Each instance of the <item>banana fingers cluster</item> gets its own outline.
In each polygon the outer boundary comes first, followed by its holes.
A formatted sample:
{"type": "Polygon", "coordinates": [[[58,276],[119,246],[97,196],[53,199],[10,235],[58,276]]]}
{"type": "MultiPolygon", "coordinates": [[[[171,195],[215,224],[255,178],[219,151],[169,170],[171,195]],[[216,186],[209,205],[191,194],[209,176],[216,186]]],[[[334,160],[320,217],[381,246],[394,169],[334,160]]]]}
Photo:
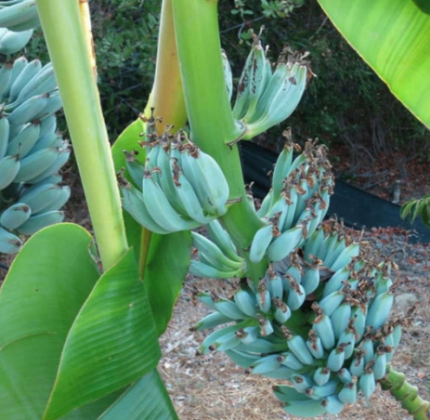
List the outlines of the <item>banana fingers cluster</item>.
{"type": "Polygon", "coordinates": [[[205,339],[200,348],[203,354],[211,350],[224,352],[236,363],[254,373],[281,380],[288,380],[292,385],[278,386],[274,389],[276,396],[282,401],[286,412],[303,417],[311,417],[327,413],[339,414],[346,404],[355,403],[360,394],[369,399],[375,389],[376,383],[385,376],[387,364],[391,359],[401,337],[401,327],[405,320],[389,320],[393,299],[393,287],[390,275],[393,265],[390,261],[376,262],[373,252],[366,243],[351,242],[341,226],[334,222],[330,234],[325,234],[321,226],[305,242],[301,248],[297,248],[283,260],[270,266],[265,276],[256,287],[252,282],[243,283],[230,300],[211,294],[199,294],[199,300],[215,311],[195,325],[195,331],[229,324],[212,333],[205,339]]]}
{"type": "Polygon", "coordinates": [[[220,278],[245,277],[246,265],[244,259],[238,255],[237,250],[230,237],[221,225],[219,221],[215,220],[207,225],[208,232],[211,240],[195,232],[192,232],[193,244],[198,255],[198,260],[192,260],[190,265],[189,272],[194,275],[200,277],[220,278]]]}
{"type": "Polygon", "coordinates": [[[126,166],[137,188],[127,183],[122,185],[123,201],[123,206],[138,223],[154,233],[165,234],[192,229],[210,222],[226,213],[229,194],[229,187],[223,172],[215,160],[209,155],[200,150],[195,144],[190,141],[184,132],[179,133],[176,137],[167,132],[160,137],[153,133],[148,134],[148,141],[142,143],[147,152],[147,159],[145,165],[140,164],[132,153],[127,153],[126,166]]]}
{"type": "Polygon", "coordinates": [[[239,82],[233,113],[234,117],[246,126],[246,133],[243,139],[250,139],[287,119],[291,115],[298,105],[304,92],[310,72],[305,57],[287,50],[281,54],[274,71],[258,36],[253,34],[253,43],[239,82]]]}
{"type": "Polygon", "coordinates": [[[289,132],[284,132],[287,141],[276,163],[273,174],[272,188],[263,201],[261,207],[257,213],[266,223],[256,234],[253,240],[250,251],[250,260],[254,262],[260,262],[266,254],[270,261],[281,261],[292,251],[303,243],[307,237],[311,236],[324,218],[329,205],[330,196],[333,192],[334,181],[330,169],[331,167],[326,156],[324,146],[316,147],[313,142],[308,141],[303,152],[293,160],[293,153],[297,146],[292,143],[289,132]]]}
{"type": "Polygon", "coordinates": [[[39,26],[40,24],[35,0],[14,0],[10,1],[0,1],[0,54],[12,54],[18,52],[28,43],[33,33],[33,29],[39,26]]]}
{"type": "Polygon", "coordinates": [[[65,215],[60,209],[70,198],[70,188],[66,186],[62,187],[58,185],[63,179],[57,174],[68,160],[70,153],[69,144],[56,132],[57,126],[55,112],[61,108],[61,101],[56,88],[56,83],[51,64],[44,66],[38,60],[28,61],[25,57],[20,57],[12,64],[5,64],[0,70],[0,98],[1,102],[0,125],[0,252],[12,254],[18,252],[22,244],[19,235],[30,235],[42,228],[62,221],[65,215]]]}

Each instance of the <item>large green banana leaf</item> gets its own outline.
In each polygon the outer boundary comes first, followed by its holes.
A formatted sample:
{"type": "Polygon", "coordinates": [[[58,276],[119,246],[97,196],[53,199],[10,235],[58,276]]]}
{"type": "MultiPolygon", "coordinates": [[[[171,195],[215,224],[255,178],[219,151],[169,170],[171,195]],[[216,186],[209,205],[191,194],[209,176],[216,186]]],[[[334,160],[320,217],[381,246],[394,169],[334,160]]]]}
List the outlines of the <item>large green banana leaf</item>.
{"type": "Polygon", "coordinates": [[[155,420],[178,420],[157,370],[152,369],[159,357],[158,349],[143,283],[139,281],[134,258],[130,250],[120,262],[101,277],[90,252],[92,238],[87,231],[77,225],[59,224],[40,231],[29,240],[17,256],[0,291],[0,420],[35,420],[60,418],[64,420],[155,420]],[[48,414],[43,416],[50,395],[48,414]],[[84,406],[85,403],[98,397],[103,397],[84,406]],[[68,414],[61,416],[75,407],[80,407],[68,414]],[[131,385],[121,388],[126,383],[131,385]]]}
{"type": "Polygon", "coordinates": [[[393,94],[426,126],[430,128],[430,15],[426,14],[412,0],[318,0],[321,6],[336,27],[351,45],[374,70],[389,87],[393,94]]]}

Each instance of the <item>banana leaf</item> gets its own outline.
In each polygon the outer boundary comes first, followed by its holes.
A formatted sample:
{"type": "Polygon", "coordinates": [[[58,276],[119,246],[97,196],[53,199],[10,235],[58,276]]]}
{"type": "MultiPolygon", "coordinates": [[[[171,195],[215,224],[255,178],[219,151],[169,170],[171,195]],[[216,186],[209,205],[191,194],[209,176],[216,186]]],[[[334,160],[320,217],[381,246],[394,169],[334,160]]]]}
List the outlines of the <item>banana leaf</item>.
{"type": "Polygon", "coordinates": [[[320,5],[336,27],[350,44],[388,86],[394,95],[426,126],[430,128],[430,16],[423,11],[429,11],[429,6],[423,7],[426,2],[415,0],[356,0],[352,1],[338,0],[318,0],[320,5]]]}

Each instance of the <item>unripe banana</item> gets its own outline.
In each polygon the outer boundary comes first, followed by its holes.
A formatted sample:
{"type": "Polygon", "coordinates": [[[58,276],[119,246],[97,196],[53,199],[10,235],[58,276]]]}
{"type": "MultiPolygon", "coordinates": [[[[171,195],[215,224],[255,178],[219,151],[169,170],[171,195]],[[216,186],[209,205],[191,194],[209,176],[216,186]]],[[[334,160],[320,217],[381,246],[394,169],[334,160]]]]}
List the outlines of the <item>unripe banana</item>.
{"type": "Polygon", "coordinates": [[[54,224],[61,223],[64,219],[64,212],[60,211],[50,211],[52,212],[43,213],[30,217],[26,222],[17,229],[19,233],[29,236],[32,235],[41,229],[54,224]]]}
{"type": "Polygon", "coordinates": [[[269,246],[273,239],[273,232],[272,234],[273,227],[272,225],[268,225],[259,229],[255,235],[252,242],[250,252],[250,260],[255,263],[262,260],[269,246]]]}
{"type": "Polygon", "coordinates": [[[16,254],[20,249],[22,245],[22,243],[20,239],[16,236],[1,227],[0,228],[0,253],[11,254],[16,254]]]}
{"type": "Polygon", "coordinates": [[[142,226],[151,231],[158,234],[167,234],[172,232],[157,224],[154,220],[147,209],[143,200],[140,192],[132,187],[122,189],[123,199],[123,207],[135,220],[138,223],[142,226]]]}
{"type": "Polygon", "coordinates": [[[12,78],[13,69],[13,65],[9,64],[11,63],[7,63],[1,67],[0,72],[0,97],[2,97],[8,90],[10,86],[12,78]]]}
{"type": "Polygon", "coordinates": [[[0,53],[5,54],[13,54],[21,50],[29,41],[33,33],[32,29],[21,32],[14,32],[7,30],[7,33],[3,35],[0,39],[0,53]]]}
{"type": "Polygon", "coordinates": [[[14,125],[18,125],[27,123],[34,119],[41,109],[45,108],[48,102],[48,97],[45,93],[37,96],[32,96],[12,111],[8,118],[10,123],[14,125]]]}
{"type": "Polygon", "coordinates": [[[14,155],[15,156],[7,156],[0,160],[0,190],[2,190],[9,186],[15,179],[20,169],[21,163],[18,156],[14,155]]]}
{"type": "Polygon", "coordinates": [[[30,152],[40,137],[40,123],[36,122],[25,125],[21,132],[10,141],[8,146],[7,153],[9,155],[18,155],[21,159],[27,156],[30,152]]]}
{"type": "Polygon", "coordinates": [[[8,148],[8,143],[10,127],[8,119],[4,116],[2,116],[4,115],[0,116],[0,160],[4,158],[6,154],[6,152],[8,148]]]}
{"type": "Polygon", "coordinates": [[[31,214],[31,210],[29,206],[23,203],[18,203],[11,206],[4,211],[0,216],[0,225],[7,229],[11,231],[16,229],[20,226],[27,221],[31,214]]]}
{"type": "Polygon", "coordinates": [[[366,326],[370,326],[374,331],[382,326],[387,320],[389,316],[394,300],[394,296],[388,291],[384,292],[377,296],[369,308],[366,320],[366,326]]]}
{"type": "MultiPolygon", "coordinates": [[[[12,27],[16,26],[20,26],[25,24],[33,19],[38,16],[37,8],[35,0],[26,0],[0,9],[0,28],[8,28],[12,30],[12,27]]],[[[29,29],[33,29],[33,26],[28,26],[30,27],[21,30],[29,29]]]]}
{"type": "Polygon", "coordinates": [[[25,182],[30,181],[45,171],[55,162],[57,158],[59,153],[58,149],[54,148],[50,148],[41,150],[29,155],[20,161],[21,163],[20,168],[15,178],[14,182],[25,182]]]}
{"type": "Polygon", "coordinates": [[[41,64],[40,60],[36,59],[27,64],[16,79],[13,82],[10,91],[10,95],[9,93],[11,103],[15,102],[23,88],[39,73],[42,68],[42,64],[41,64]]]}
{"type": "Polygon", "coordinates": [[[206,225],[208,232],[211,239],[224,253],[227,256],[231,259],[240,262],[244,259],[237,254],[237,250],[230,236],[227,232],[222,226],[219,221],[215,219],[206,225]]]}
{"type": "Polygon", "coordinates": [[[44,172],[28,181],[30,184],[34,184],[42,182],[45,179],[52,176],[57,174],[60,169],[66,164],[70,156],[70,150],[67,143],[59,149],[58,148],[58,153],[57,157],[53,163],[44,172]]]}

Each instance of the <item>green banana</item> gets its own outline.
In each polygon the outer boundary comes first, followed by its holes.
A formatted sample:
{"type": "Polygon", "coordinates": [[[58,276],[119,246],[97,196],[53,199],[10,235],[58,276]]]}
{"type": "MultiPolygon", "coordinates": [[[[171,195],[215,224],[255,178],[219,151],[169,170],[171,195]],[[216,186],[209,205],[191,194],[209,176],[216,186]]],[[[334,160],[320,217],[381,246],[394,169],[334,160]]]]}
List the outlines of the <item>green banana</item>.
{"type": "MultiPolygon", "coordinates": [[[[206,216],[204,213],[198,197],[191,184],[181,171],[178,175],[178,181],[174,185],[174,192],[173,197],[177,195],[180,205],[176,207],[184,209],[183,214],[193,220],[197,222],[202,224],[206,224],[213,220],[215,216],[206,216]]],[[[174,204],[177,204],[176,200],[174,204]]],[[[169,199],[171,196],[169,194],[169,199]]]]}
{"type": "Polygon", "coordinates": [[[12,78],[13,70],[13,65],[9,63],[7,63],[1,67],[0,72],[0,97],[2,97],[8,90],[9,89],[12,78]]]}
{"type": "Polygon", "coordinates": [[[8,142],[10,127],[8,119],[5,116],[1,115],[0,118],[0,160],[4,158],[6,154],[6,152],[8,148],[8,142]]]}
{"type": "Polygon", "coordinates": [[[43,149],[29,155],[21,160],[20,168],[15,178],[14,182],[26,182],[31,180],[38,176],[46,170],[55,162],[57,158],[59,153],[58,149],[54,148],[50,148],[46,149],[43,149]]]}
{"type": "Polygon", "coordinates": [[[17,228],[18,232],[24,235],[28,236],[32,235],[41,229],[54,224],[61,223],[64,219],[64,211],[51,211],[49,212],[40,214],[32,216],[22,225],[17,228]]]}
{"type": "Polygon", "coordinates": [[[277,355],[271,355],[261,358],[255,362],[252,366],[252,373],[257,374],[265,374],[276,370],[280,368],[283,360],[283,356],[277,355]]]}
{"type": "MultiPolygon", "coordinates": [[[[0,28],[10,28],[14,26],[21,25],[29,21],[38,16],[37,8],[35,0],[28,0],[0,9],[0,28]]],[[[26,29],[31,29],[34,27],[30,27],[26,29]]]]}
{"type": "Polygon", "coordinates": [[[393,294],[387,291],[378,295],[370,305],[368,311],[366,321],[366,327],[372,327],[373,331],[374,331],[381,327],[388,319],[394,300],[393,294]]]}
{"type": "Polygon", "coordinates": [[[57,120],[55,116],[51,115],[41,120],[40,125],[40,135],[39,133],[40,138],[44,137],[45,135],[55,133],[57,126],[57,120]]]}
{"type": "Polygon", "coordinates": [[[229,300],[221,299],[220,300],[214,301],[213,306],[214,305],[215,310],[231,319],[238,320],[242,320],[246,318],[244,314],[239,308],[235,302],[229,300]]]}
{"type": "Polygon", "coordinates": [[[242,119],[243,122],[252,121],[258,102],[265,87],[267,66],[266,65],[266,56],[259,37],[253,34],[252,56],[251,65],[248,74],[248,106],[245,115],[242,119]]]}
{"type": "Polygon", "coordinates": [[[270,224],[259,229],[256,233],[254,237],[251,245],[250,252],[249,256],[251,261],[256,263],[262,260],[268,249],[273,239],[273,225],[270,224]]]}
{"type": "Polygon", "coordinates": [[[229,187],[226,179],[221,169],[216,161],[209,155],[199,150],[194,151],[186,151],[182,157],[183,168],[184,174],[190,182],[199,197],[203,208],[217,216],[221,216],[225,214],[227,210],[226,205],[229,195],[229,187]],[[195,152],[195,158],[193,155],[195,152]]]}
{"type": "Polygon", "coordinates": [[[30,152],[40,137],[40,125],[37,121],[30,123],[26,124],[20,133],[13,138],[9,143],[7,151],[7,155],[18,155],[21,159],[27,156],[30,152]]]}
{"type": "Polygon", "coordinates": [[[45,210],[49,206],[58,199],[58,196],[61,195],[62,187],[54,184],[41,184],[43,185],[38,185],[26,191],[24,190],[19,199],[22,202],[27,204],[31,209],[33,214],[35,214],[45,210]]]}
{"type": "Polygon", "coordinates": [[[53,68],[52,63],[48,63],[33,77],[29,80],[27,84],[22,88],[15,102],[19,103],[19,104],[24,102],[33,96],[37,96],[46,93],[50,92],[57,88],[54,71],[53,68]]]}
{"type": "Polygon", "coordinates": [[[22,245],[22,241],[16,236],[1,227],[0,228],[0,251],[1,253],[10,254],[16,254],[20,249],[22,245]]]}
{"type": "Polygon", "coordinates": [[[209,223],[208,223],[206,227],[208,231],[210,237],[213,242],[222,250],[225,255],[231,259],[240,262],[244,260],[237,253],[236,248],[227,232],[222,226],[219,221],[215,219],[209,223]]]}
{"type": "Polygon", "coordinates": [[[321,401],[321,405],[325,408],[326,412],[330,414],[338,414],[343,410],[344,406],[344,404],[339,400],[337,396],[332,395],[327,397],[321,401]]]}
{"type": "Polygon", "coordinates": [[[364,396],[368,399],[374,393],[376,386],[375,377],[373,373],[372,369],[366,369],[366,370],[365,374],[360,377],[359,382],[359,387],[364,396]]]}
{"type": "Polygon", "coordinates": [[[7,229],[11,231],[16,229],[20,226],[27,221],[31,214],[31,210],[29,206],[23,203],[18,203],[11,206],[4,211],[0,216],[0,225],[7,229]]]}
{"type": "Polygon", "coordinates": [[[9,95],[11,103],[15,102],[23,88],[39,73],[42,68],[42,64],[41,64],[40,60],[36,59],[27,64],[12,84],[9,95]]]}
{"type": "Polygon", "coordinates": [[[343,346],[338,346],[338,347],[332,350],[329,355],[327,361],[327,367],[333,372],[338,372],[342,367],[344,363],[345,359],[345,351],[343,346]]]}
{"type": "MultiPolygon", "coordinates": [[[[45,107],[44,108],[40,110],[38,114],[36,114],[35,118],[40,120],[41,119],[45,118],[54,114],[61,109],[62,105],[62,101],[58,90],[54,91],[52,91],[48,93],[47,92],[48,98],[47,103],[45,107]]],[[[44,89],[43,88],[42,92],[46,90],[44,89]]],[[[54,78],[55,86],[56,84],[55,80],[54,78]]]]}
{"type": "Polygon", "coordinates": [[[248,292],[244,290],[239,290],[235,293],[234,297],[234,300],[240,310],[245,314],[250,317],[256,317],[256,307],[257,303],[254,297],[248,292]]]}
{"type": "Polygon", "coordinates": [[[146,207],[149,213],[156,223],[163,227],[165,229],[173,232],[192,229],[197,227],[201,224],[190,220],[186,220],[177,213],[168,200],[164,192],[158,184],[154,180],[150,174],[146,173],[143,179],[142,188],[143,198],[146,207]]]}
{"type": "Polygon", "coordinates": [[[339,392],[338,397],[341,402],[345,404],[354,404],[357,400],[357,384],[354,382],[345,383],[341,391],[339,392]]]}
{"type": "Polygon", "coordinates": [[[9,186],[15,179],[20,169],[21,163],[18,156],[14,155],[15,156],[7,156],[0,160],[0,190],[2,190],[9,186]]]}
{"type": "Polygon", "coordinates": [[[167,234],[172,232],[157,224],[150,214],[146,207],[141,194],[139,191],[132,187],[128,187],[126,188],[122,188],[123,200],[123,206],[126,211],[142,226],[151,231],[158,234],[167,234]]]}
{"type": "Polygon", "coordinates": [[[48,94],[42,94],[40,95],[31,97],[22,103],[16,108],[12,111],[8,118],[11,124],[16,125],[24,124],[34,119],[41,109],[45,108],[48,102],[48,94]]]}
{"type": "Polygon", "coordinates": [[[288,256],[299,244],[303,238],[303,227],[298,226],[284,232],[271,243],[267,250],[267,254],[270,261],[279,261],[288,256]]]}
{"type": "Polygon", "coordinates": [[[7,30],[7,33],[0,37],[0,53],[5,54],[13,54],[21,50],[27,44],[31,37],[33,33],[32,29],[20,32],[14,32],[7,30]]]}
{"type": "Polygon", "coordinates": [[[241,269],[243,262],[237,262],[230,259],[224,255],[217,245],[212,242],[203,236],[193,231],[192,234],[193,246],[198,249],[198,251],[206,254],[213,261],[213,265],[216,266],[214,263],[218,263],[222,266],[220,267],[225,266],[229,270],[241,269]]]}
{"type": "Polygon", "coordinates": [[[197,331],[203,329],[211,329],[223,324],[224,324],[230,321],[230,317],[229,317],[217,312],[208,315],[198,322],[194,328],[193,326],[193,330],[197,331]]]}
{"type": "Polygon", "coordinates": [[[347,328],[351,315],[352,311],[351,307],[349,303],[344,303],[334,310],[330,317],[330,321],[332,325],[334,334],[336,339],[339,339],[344,330],[347,328]]]}
{"type": "Polygon", "coordinates": [[[329,381],[330,377],[330,369],[327,367],[319,367],[314,373],[313,380],[317,385],[321,386],[325,384],[329,381]]]}
{"type": "Polygon", "coordinates": [[[240,270],[235,270],[225,271],[219,270],[213,267],[203,263],[199,261],[192,260],[189,269],[190,274],[200,277],[212,278],[216,278],[227,279],[235,277],[242,277],[244,273],[240,270]]]}
{"type": "Polygon", "coordinates": [[[31,184],[35,184],[40,182],[47,178],[57,174],[60,169],[66,164],[70,156],[70,150],[67,143],[58,150],[58,155],[52,165],[47,168],[44,172],[32,179],[27,181],[27,182],[31,184]]]}

